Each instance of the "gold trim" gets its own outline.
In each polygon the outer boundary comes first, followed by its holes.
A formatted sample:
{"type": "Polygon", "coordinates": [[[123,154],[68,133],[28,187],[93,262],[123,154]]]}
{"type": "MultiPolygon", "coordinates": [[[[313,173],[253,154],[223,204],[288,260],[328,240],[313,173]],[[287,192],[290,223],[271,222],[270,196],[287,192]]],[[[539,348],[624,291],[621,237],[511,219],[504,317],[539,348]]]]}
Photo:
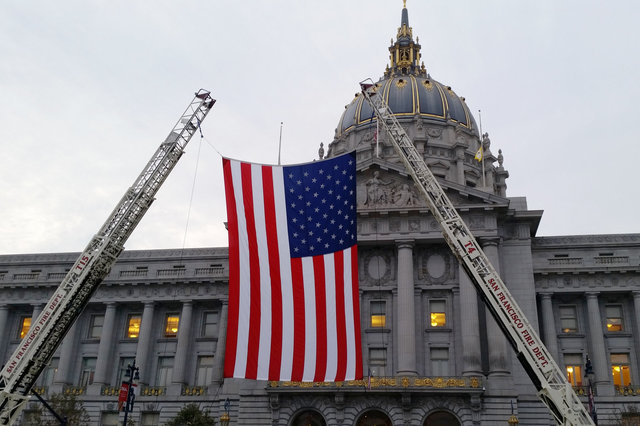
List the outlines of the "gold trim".
{"type": "Polygon", "coordinates": [[[472,376],[470,377],[375,377],[339,382],[325,382],[273,381],[269,382],[269,388],[289,388],[308,389],[331,388],[356,388],[360,387],[369,388],[419,388],[446,389],[455,388],[482,389],[482,379],[478,376],[472,376]]]}

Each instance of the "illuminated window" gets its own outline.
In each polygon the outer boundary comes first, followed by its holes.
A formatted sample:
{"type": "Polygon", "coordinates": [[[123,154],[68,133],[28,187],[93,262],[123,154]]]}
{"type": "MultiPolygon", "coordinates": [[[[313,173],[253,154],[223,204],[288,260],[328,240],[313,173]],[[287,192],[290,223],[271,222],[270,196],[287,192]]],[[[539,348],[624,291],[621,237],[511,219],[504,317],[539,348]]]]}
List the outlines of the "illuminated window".
{"type": "Polygon", "coordinates": [[[128,316],[127,324],[126,337],[131,339],[135,339],[139,337],[140,332],[141,318],[141,314],[132,314],[128,316]]]}
{"type": "Polygon", "coordinates": [[[613,380],[615,386],[629,386],[631,382],[631,375],[629,363],[629,354],[617,354],[611,353],[611,360],[613,380]]]}
{"type": "Polygon", "coordinates": [[[165,327],[165,331],[164,333],[165,337],[176,337],[177,335],[179,323],[179,314],[169,314],[166,316],[165,327]]]}
{"type": "Polygon", "coordinates": [[[606,308],[606,324],[608,332],[618,332],[623,330],[622,307],[619,305],[607,305],[606,308]]]}
{"type": "Polygon", "coordinates": [[[25,337],[29,330],[31,325],[31,322],[32,318],[30,317],[22,317],[20,321],[18,336],[21,339],[25,337]]]}
{"type": "Polygon", "coordinates": [[[370,303],[371,315],[371,327],[386,327],[386,301],[373,301],[370,303]]]}
{"type": "Polygon", "coordinates": [[[562,333],[577,333],[578,329],[577,315],[576,306],[570,305],[559,306],[561,329],[562,333]]]}
{"type": "Polygon", "coordinates": [[[92,315],[90,319],[88,338],[93,339],[100,339],[104,321],[104,315],[92,315]]]}
{"type": "Polygon", "coordinates": [[[215,337],[217,332],[218,326],[218,312],[204,312],[201,332],[201,336],[206,337],[215,337]]]}
{"type": "Polygon", "coordinates": [[[572,386],[582,386],[582,354],[565,354],[564,358],[567,380],[572,386]]]}
{"type": "Polygon", "coordinates": [[[449,348],[430,348],[432,373],[433,376],[449,376],[449,348]]]}
{"type": "Polygon", "coordinates": [[[445,301],[441,300],[430,301],[430,323],[431,327],[445,327],[446,323],[445,301]]]}

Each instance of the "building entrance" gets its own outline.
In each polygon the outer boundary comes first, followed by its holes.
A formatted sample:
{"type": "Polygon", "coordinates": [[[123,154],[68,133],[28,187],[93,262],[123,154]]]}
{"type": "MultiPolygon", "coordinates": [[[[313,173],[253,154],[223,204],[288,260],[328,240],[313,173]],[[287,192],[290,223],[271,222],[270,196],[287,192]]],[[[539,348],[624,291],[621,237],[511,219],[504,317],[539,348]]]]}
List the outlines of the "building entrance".
{"type": "Polygon", "coordinates": [[[452,414],[448,412],[444,411],[436,411],[428,416],[424,423],[424,426],[461,426],[460,421],[452,414]]]}
{"type": "Polygon", "coordinates": [[[362,416],[357,420],[356,426],[392,426],[392,423],[390,419],[386,414],[381,411],[377,410],[369,410],[362,414],[362,416]]]}

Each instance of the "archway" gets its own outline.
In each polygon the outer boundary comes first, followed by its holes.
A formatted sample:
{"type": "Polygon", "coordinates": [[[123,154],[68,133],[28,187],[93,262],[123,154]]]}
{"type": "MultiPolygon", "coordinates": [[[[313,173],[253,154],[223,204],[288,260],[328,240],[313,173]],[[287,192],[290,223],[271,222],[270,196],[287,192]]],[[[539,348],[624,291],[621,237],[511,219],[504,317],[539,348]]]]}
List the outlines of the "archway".
{"type": "Polygon", "coordinates": [[[386,414],[381,411],[377,410],[370,410],[363,413],[360,417],[356,423],[356,426],[392,426],[392,423],[390,419],[386,414]]]}
{"type": "Polygon", "coordinates": [[[311,410],[305,410],[296,415],[294,419],[291,424],[291,426],[326,426],[326,422],[321,414],[315,411],[311,410]]]}
{"type": "Polygon", "coordinates": [[[448,412],[444,411],[437,411],[430,414],[426,419],[423,426],[461,426],[460,421],[452,414],[448,412]]]}

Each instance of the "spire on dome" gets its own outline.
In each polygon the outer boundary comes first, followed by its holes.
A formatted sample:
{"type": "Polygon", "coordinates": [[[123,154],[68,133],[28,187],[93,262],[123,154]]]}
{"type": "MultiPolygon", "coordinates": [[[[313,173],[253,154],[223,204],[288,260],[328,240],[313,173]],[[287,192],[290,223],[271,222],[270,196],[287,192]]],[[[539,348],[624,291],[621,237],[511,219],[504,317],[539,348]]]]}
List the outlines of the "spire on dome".
{"type": "Polygon", "coordinates": [[[403,74],[426,75],[426,70],[423,63],[420,67],[421,56],[420,51],[421,46],[418,42],[413,40],[412,28],[409,25],[408,11],[406,7],[406,0],[403,0],[403,6],[401,18],[401,25],[398,29],[396,42],[389,47],[390,57],[390,65],[385,72],[385,77],[403,74]]]}

